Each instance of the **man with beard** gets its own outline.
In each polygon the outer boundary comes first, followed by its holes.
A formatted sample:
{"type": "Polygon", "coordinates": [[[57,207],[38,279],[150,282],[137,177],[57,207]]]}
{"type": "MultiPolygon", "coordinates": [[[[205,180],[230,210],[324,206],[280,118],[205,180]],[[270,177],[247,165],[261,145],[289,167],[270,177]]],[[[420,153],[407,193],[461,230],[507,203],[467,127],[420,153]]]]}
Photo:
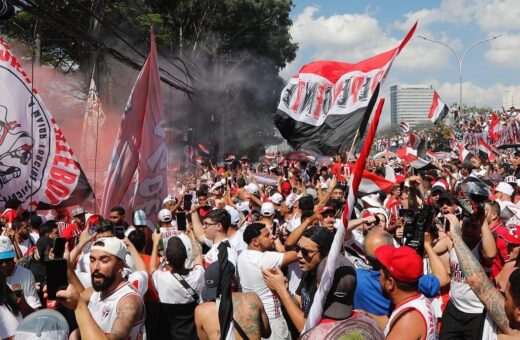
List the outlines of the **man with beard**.
{"type": "Polygon", "coordinates": [[[431,303],[419,290],[419,280],[423,273],[423,262],[421,257],[412,248],[405,246],[398,248],[388,245],[383,245],[375,250],[375,255],[381,266],[380,272],[381,276],[380,282],[384,295],[391,300],[395,307],[386,325],[384,332],[386,339],[419,339],[432,340],[437,339],[436,327],[437,321],[432,308],[431,303]]]}
{"type": "MultiPolygon", "coordinates": [[[[17,242],[23,257],[26,256],[28,251],[34,244],[30,236],[30,227],[28,223],[21,218],[19,217],[14,219],[12,224],[13,228],[18,235],[17,242]]],[[[15,236],[16,239],[16,233],[15,236]]]]}
{"type": "Polygon", "coordinates": [[[272,332],[270,339],[290,339],[290,335],[287,323],[282,314],[280,301],[266,285],[262,276],[262,268],[271,269],[277,267],[284,267],[297,260],[297,253],[293,251],[284,253],[280,253],[273,251],[274,240],[268,229],[264,224],[258,223],[254,223],[246,227],[243,235],[244,241],[248,244],[248,248],[242,252],[238,258],[238,274],[243,293],[252,292],[257,294],[261,299],[268,317],[272,332]]]}
{"type": "Polygon", "coordinates": [[[317,269],[320,263],[328,255],[334,236],[332,232],[322,227],[312,227],[304,232],[297,247],[298,251],[297,254],[300,268],[303,273],[300,284],[293,297],[283,285],[278,284],[284,279],[283,274],[279,268],[262,268],[262,273],[267,284],[276,294],[282,303],[295,327],[301,332],[303,329],[315,295],[318,285],[317,269]]]}
{"type": "Polygon", "coordinates": [[[144,304],[139,294],[132,288],[131,284],[123,280],[123,270],[126,265],[124,261],[127,249],[122,241],[114,237],[98,239],[92,246],[90,256],[90,267],[92,283],[92,287],[85,290],[79,295],[74,282],[77,278],[69,269],[69,279],[71,283],[66,291],[58,291],[57,298],[67,307],[74,310],[82,339],[142,339],[146,337],[144,324],[145,316],[144,304]]]}

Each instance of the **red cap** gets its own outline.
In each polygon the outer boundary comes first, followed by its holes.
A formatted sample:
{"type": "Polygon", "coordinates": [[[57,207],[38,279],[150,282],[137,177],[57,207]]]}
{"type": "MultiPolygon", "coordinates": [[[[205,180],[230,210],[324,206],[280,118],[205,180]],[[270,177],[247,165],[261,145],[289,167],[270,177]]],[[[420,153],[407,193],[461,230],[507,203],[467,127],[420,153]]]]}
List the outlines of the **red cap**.
{"type": "Polygon", "coordinates": [[[415,250],[407,246],[405,246],[398,248],[388,245],[384,245],[377,248],[375,252],[375,255],[377,259],[388,271],[393,277],[402,282],[411,283],[417,282],[423,274],[423,263],[422,259],[415,250]]]}
{"type": "Polygon", "coordinates": [[[520,244],[520,226],[514,226],[516,227],[509,228],[509,230],[499,235],[502,238],[508,243],[517,245],[520,244]]]}
{"type": "Polygon", "coordinates": [[[291,184],[289,182],[285,181],[286,182],[282,182],[281,186],[281,190],[284,191],[290,191],[292,188],[291,184]]]}

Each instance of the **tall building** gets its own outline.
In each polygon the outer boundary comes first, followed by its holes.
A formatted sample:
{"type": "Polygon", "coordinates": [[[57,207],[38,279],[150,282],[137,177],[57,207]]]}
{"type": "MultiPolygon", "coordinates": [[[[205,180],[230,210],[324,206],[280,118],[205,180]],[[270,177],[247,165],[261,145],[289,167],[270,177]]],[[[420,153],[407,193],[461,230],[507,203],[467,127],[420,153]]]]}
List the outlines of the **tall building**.
{"type": "Polygon", "coordinates": [[[434,90],[432,85],[394,85],[390,87],[391,111],[391,124],[398,124],[402,121],[406,121],[410,126],[412,128],[422,123],[430,122],[427,116],[432,103],[434,90]]]}
{"type": "Polygon", "coordinates": [[[520,86],[515,86],[517,87],[512,87],[506,90],[506,91],[503,96],[502,101],[502,105],[505,109],[509,109],[511,107],[520,108],[520,86]]]}

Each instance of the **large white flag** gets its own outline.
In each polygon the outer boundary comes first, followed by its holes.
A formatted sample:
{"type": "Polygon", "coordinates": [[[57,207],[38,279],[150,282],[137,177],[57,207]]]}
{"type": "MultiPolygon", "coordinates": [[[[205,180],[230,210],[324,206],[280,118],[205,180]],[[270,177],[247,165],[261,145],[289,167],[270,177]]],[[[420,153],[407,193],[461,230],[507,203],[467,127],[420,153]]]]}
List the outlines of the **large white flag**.
{"type": "Polygon", "coordinates": [[[13,55],[5,41],[0,36],[0,207],[4,205],[6,200],[16,198],[21,201],[25,208],[46,208],[79,204],[91,194],[91,189],[65,137],[55,120],[45,106],[37,90],[33,87],[31,78],[22,68],[17,58],[13,55]]]}

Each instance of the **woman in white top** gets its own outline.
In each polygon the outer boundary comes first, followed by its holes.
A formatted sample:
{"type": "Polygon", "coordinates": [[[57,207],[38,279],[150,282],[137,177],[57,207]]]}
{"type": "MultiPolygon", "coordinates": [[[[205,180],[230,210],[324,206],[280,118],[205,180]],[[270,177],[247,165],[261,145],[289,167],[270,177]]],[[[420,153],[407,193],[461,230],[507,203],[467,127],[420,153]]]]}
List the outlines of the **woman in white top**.
{"type": "Polygon", "coordinates": [[[17,328],[19,323],[22,319],[22,315],[17,304],[15,296],[6,282],[6,278],[0,271],[0,340],[9,339],[9,340],[14,339],[14,334],[17,328]]]}

